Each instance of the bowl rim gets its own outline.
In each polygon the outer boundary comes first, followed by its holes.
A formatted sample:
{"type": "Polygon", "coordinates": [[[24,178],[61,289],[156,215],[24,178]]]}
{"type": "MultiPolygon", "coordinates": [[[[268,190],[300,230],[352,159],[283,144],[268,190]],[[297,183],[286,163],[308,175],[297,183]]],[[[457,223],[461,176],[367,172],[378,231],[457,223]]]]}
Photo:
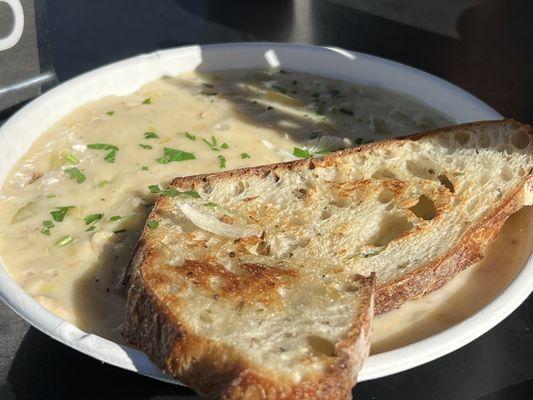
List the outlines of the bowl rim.
{"type": "MultiPolygon", "coordinates": [[[[91,80],[97,81],[107,74],[125,68],[131,68],[137,64],[162,62],[169,58],[175,59],[199,52],[203,54],[207,52],[265,50],[300,52],[324,56],[332,52],[345,57],[361,60],[372,65],[386,68],[412,80],[430,85],[434,89],[462,101],[487,119],[502,119],[501,115],[477,98],[460,88],[440,78],[415,68],[393,61],[360,52],[349,51],[337,48],[285,43],[249,42],[206,45],[184,46],[138,55],[88,71],[61,84],[25,105],[0,127],[0,146],[4,145],[4,137],[11,128],[24,123],[27,114],[46,105],[52,98],[65,95],[78,84],[91,80]]],[[[525,300],[533,289],[533,256],[527,262],[509,285],[487,305],[461,322],[436,334],[406,346],[370,356],[365,363],[357,381],[373,379],[397,373],[426,363],[451,352],[479,337],[505,318],[525,300]]],[[[39,330],[66,345],[101,361],[154,378],[177,384],[181,383],[166,376],[139,350],[110,341],[94,334],[86,333],[47,310],[31,298],[11,277],[0,259],[0,298],[21,317],[39,330]]],[[[86,102],[82,101],[76,107],[86,102]]],[[[470,122],[466,120],[457,122],[470,122]]]]}

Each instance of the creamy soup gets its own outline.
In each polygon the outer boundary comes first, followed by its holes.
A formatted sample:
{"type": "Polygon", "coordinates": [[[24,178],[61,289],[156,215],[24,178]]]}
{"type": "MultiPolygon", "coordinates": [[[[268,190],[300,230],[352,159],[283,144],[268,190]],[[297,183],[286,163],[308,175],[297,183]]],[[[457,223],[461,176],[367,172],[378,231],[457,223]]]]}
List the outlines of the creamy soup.
{"type": "MultiPolygon", "coordinates": [[[[31,295],[45,307],[88,332],[119,341],[125,301],[122,277],[142,227],[159,191],[174,177],[227,170],[312,156],[378,139],[445,125],[452,122],[447,117],[409,97],[375,87],[368,87],[297,73],[235,70],[217,73],[191,73],[159,79],[126,96],[111,96],[83,106],[59,121],[41,136],[15,166],[3,185],[0,200],[0,254],[10,274],[31,295]]],[[[375,351],[381,351],[431,334],[461,319],[491,298],[523,263],[527,239],[520,231],[530,228],[521,218],[499,240],[500,251],[490,251],[487,261],[465,273],[438,293],[406,305],[400,309],[377,319],[374,334],[375,351]],[[492,274],[484,296],[481,300],[471,290],[480,286],[479,279],[492,274]],[[517,250],[504,257],[507,241],[511,241],[517,250]],[[447,307],[459,298],[470,306],[447,307]]]]}

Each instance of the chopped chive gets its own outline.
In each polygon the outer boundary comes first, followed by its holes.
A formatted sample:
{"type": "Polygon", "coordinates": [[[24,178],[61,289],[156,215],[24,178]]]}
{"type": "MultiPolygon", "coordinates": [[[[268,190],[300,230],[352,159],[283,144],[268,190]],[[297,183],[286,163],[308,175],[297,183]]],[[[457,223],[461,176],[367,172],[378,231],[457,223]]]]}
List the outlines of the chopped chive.
{"type": "Polygon", "coordinates": [[[72,179],[76,180],[77,183],[83,183],[86,179],[86,177],[78,168],[72,167],[73,168],[69,168],[65,169],[65,173],[66,171],[70,175],[72,179]]]}
{"type": "Polygon", "coordinates": [[[209,203],[205,203],[204,206],[214,208],[214,207],[218,207],[220,206],[216,203],[212,202],[207,202],[209,203]]]}
{"type": "Polygon", "coordinates": [[[104,160],[110,163],[114,163],[115,162],[116,154],[116,150],[111,150],[104,158],[104,160]]]}
{"type": "Polygon", "coordinates": [[[179,195],[186,195],[195,198],[200,198],[200,195],[195,191],[185,191],[181,192],[177,190],[177,189],[173,187],[163,190],[161,189],[159,185],[151,185],[147,187],[151,193],[160,194],[163,196],[173,197],[179,195]]]}
{"type": "Polygon", "coordinates": [[[93,225],[89,227],[85,230],[87,232],[92,231],[96,229],[96,225],[93,225]]]}
{"type": "Polygon", "coordinates": [[[152,131],[149,131],[144,133],[144,138],[147,139],[152,139],[159,138],[159,137],[156,133],[152,131]]]}
{"type": "Polygon", "coordinates": [[[117,215],[110,217],[110,221],[117,221],[121,219],[122,219],[122,217],[117,215]]]}
{"type": "Polygon", "coordinates": [[[147,226],[151,229],[155,229],[158,228],[159,224],[159,221],[155,220],[152,220],[147,222],[147,226]]]}
{"type": "Polygon", "coordinates": [[[113,116],[114,115],[114,111],[109,111],[105,113],[109,116],[113,116]]]}
{"type": "Polygon", "coordinates": [[[156,161],[161,164],[166,164],[170,162],[179,161],[192,160],[197,158],[194,155],[194,154],[175,149],[165,147],[163,157],[157,158],[156,161]]]}
{"type": "Polygon", "coordinates": [[[184,132],[185,136],[189,139],[195,141],[196,139],[196,135],[191,134],[188,132],[184,132]]]}
{"type": "Polygon", "coordinates": [[[222,169],[226,168],[226,163],[227,161],[225,157],[221,155],[218,156],[219,162],[219,167],[222,169]]]}
{"type": "Polygon", "coordinates": [[[141,170],[146,171],[150,170],[149,169],[148,166],[143,166],[142,165],[141,170]]]}
{"type": "Polygon", "coordinates": [[[152,185],[148,186],[148,188],[151,193],[160,193],[161,191],[160,187],[158,186],[160,185],[152,185]]]}
{"type": "Polygon", "coordinates": [[[144,144],[139,144],[139,148],[140,147],[144,149],[151,149],[154,148],[150,145],[144,144]]]}
{"type": "Polygon", "coordinates": [[[110,181],[106,180],[101,181],[98,185],[101,188],[103,188],[109,185],[110,183],[110,181]]]}
{"type": "Polygon", "coordinates": [[[89,144],[86,146],[90,149],[103,150],[114,150],[118,151],[119,149],[117,146],[109,144],[103,143],[92,143],[94,144],[89,144]]]}
{"type": "Polygon", "coordinates": [[[54,225],[53,221],[50,220],[46,220],[42,222],[45,227],[50,228],[54,227],[54,225]]]}
{"type": "Polygon", "coordinates": [[[246,159],[250,158],[250,155],[247,153],[241,153],[241,159],[246,159]]]}
{"type": "Polygon", "coordinates": [[[220,147],[223,149],[228,149],[229,147],[229,145],[227,143],[223,143],[220,147]]]}
{"type": "Polygon", "coordinates": [[[122,230],[113,231],[114,234],[120,234],[128,231],[125,229],[120,229],[122,230]]]}
{"type": "Polygon", "coordinates": [[[202,89],[201,94],[208,96],[214,96],[218,95],[218,92],[215,91],[203,90],[202,89]]]}
{"type": "Polygon", "coordinates": [[[64,246],[72,242],[73,240],[72,236],[68,235],[66,235],[57,240],[55,243],[58,246],[64,246]]]}
{"type": "Polygon", "coordinates": [[[353,116],[354,114],[355,113],[351,110],[346,109],[342,108],[340,108],[339,111],[344,114],[346,115],[353,116]]]}
{"type": "Polygon", "coordinates": [[[43,227],[41,231],[41,233],[49,236],[51,233],[50,229],[54,227],[55,226],[53,222],[54,221],[48,220],[44,220],[46,221],[42,221],[43,227]]]}
{"type": "Polygon", "coordinates": [[[104,214],[102,213],[96,213],[98,214],[93,214],[89,215],[84,218],[85,224],[88,225],[95,223],[99,221],[103,218],[104,214]]]}
{"type": "Polygon", "coordinates": [[[67,214],[69,209],[74,208],[76,208],[73,206],[67,206],[63,207],[56,207],[56,210],[50,212],[54,221],[58,222],[62,222],[67,214]]]}
{"type": "Polygon", "coordinates": [[[142,104],[152,104],[151,101],[150,97],[146,98],[145,100],[143,100],[142,104]]]}
{"type": "Polygon", "coordinates": [[[295,156],[301,158],[306,158],[311,157],[310,151],[296,147],[294,147],[293,154],[295,156]]]}
{"type": "Polygon", "coordinates": [[[80,163],[80,161],[77,157],[72,154],[68,154],[66,157],[66,161],[72,164],[76,164],[80,163]]]}
{"type": "Polygon", "coordinates": [[[287,92],[288,91],[284,88],[276,85],[271,85],[271,88],[274,89],[279,92],[283,94],[286,94],[287,92]]]}

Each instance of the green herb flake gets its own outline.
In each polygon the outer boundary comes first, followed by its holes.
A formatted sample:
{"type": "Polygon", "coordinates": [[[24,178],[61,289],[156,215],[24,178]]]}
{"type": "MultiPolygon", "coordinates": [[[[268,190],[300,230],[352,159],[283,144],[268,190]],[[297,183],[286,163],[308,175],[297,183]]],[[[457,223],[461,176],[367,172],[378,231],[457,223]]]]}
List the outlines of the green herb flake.
{"type": "Polygon", "coordinates": [[[196,139],[196,135],[194,135],[188,132],[184,132],[184,135],[189,139],[195,141],[196,139]]]}
{"type": "Polygon", "coordinates": [[[73,179],[78,183],[82,183],[86,180],[86,176],[77,168],[74,167],[70,168],[65,169],[65,173],[66,171],[71,177],[73,179]]]}
{"type": "Polygon", "coordinates": [[[228,149],[229,147],[230,146],[226,143],[224,143],[219,147],[223,149],[228,149]]]}
{"type": "Polygon", "coordinates": [[[148,166],[143,166],[142,165],[141,170],[146,171],[150,170],[149,169],[148,166]]]}
{"type": "Polygon", "coordinates": [[[161,189],[159,185],[149,185],[148,188],[150,192],[156,194],[160,194],[164,196],[172,197],[180,195],[186,195],[195,198],[200,198],[200,195],[195,191],[185,191],[181,192],[177,190],[177,189],[173,187],[163,190],[161,189]]]}
{"type": "Polygon", "coordinates": [[[217,203],[211,202],[207,202],[209,203],[205,203],[204,206],[212,208],[216,207],[220,207],[219,206],[217,203]]]}
{"type": "Polygon", "coordinates": [[[122,219],[122,217],[117,215],[110,217],[110,221],[117,221],[121,219],[122,219]]]}
{"type": "Polygon", "coordinates": [[[145,100],[143,100],[142,104],[152,104],[150,97],[146,98],[145,100]]]}
{"type": "Polygon", "coordinates": [[[114,234],[119,234],[127,232],[127,231],[126,229],[123,229],[119,230],[113,231],[114,234]]]}
{"type": "Polygon", "coordinates": [[[287,92],[288,91],[284,88],[276,85],[271,85],[271,88],[283,94],[286,94],[287,92]]]}
{"type": "Polygon", "coordinates": [[[241,159],[248,159],[252,157],[247,153],[241,153],[240,155],[241,159]]]}
{"type": "Polygon", "coordinates": [[[110,163],[114,163],[116,158],[116,150],[111,150],[104,158],[104,160],[110,163]]]}
{"type": "Polygon", "coordinates": [[[182,151],[177,149],[169,148],[165,147],[163,157],[155,159],[159,164],[166,164],[170,162],[176,162],[196,159],[194,154],[182,151]]]}
{"type": "Polygon", "coordinates": [[[158,228],[159,224],[159,221],[155,220],[151,220],[147,222],[147,226],[151,229],[154,229],[158,228]]]}
{"type": "Polygon", "coordinates": [[[51,233],[50,229],[54,227],[55,226],[53,222],[54,221],[48,220],[44,220],[46,221],[42,221],[43,227],[41,231],[41,233],[49,236],[51,233]]]}
{"type": "Polygon", "coordinates": [[[94,224],[102,219],[104,215],[103,213],[95,213],[97,214],[92,214],[85,217],[84,220],[86,225],[94,224]]]}
{"type": "Polygon", "coordinates": [[[96,225],[93,225],[89,227],[85,230],[87,232],[92,231],[96,229],[96,225]]]}
{"type": "Polygon", "coordinates": [[[72,154],[68,154],[66,157],[66,161],[72,164],[76,164],[80,163],[80,161],[77,157],[72,154]]]}
{"type": "Polygon", "coordinates": [[[202,94],[206,96],[214,96],[218,95],[218,92],[210,90],[202,90],[201,93],[202,94]]]}
{"type": "Polygon", "coordinates": [[[109,144],[103,143],[92,143],[94,144],[89,144],[86,146],[90,149],[101,150],[113,150],[118,151],[119,149],[117,146],[109,144]]]}
{"type": "Polygon", "coordinates": [[[296,147],[294,147],[293,154],[295,156],[301,158],[307,158],[311,157],[310,151],[296,147]]]}
{"type": "Polygon", "coordinates": [[[152,149],[154,148],[150,145],[144,144],[139,144],[139,148],[140,147],[144,149],[152,149]]]}
{"type": "Polygon", "coordinates": [[[144,133],[144,138],[147,139],[155,139],[160,137],[156,134],[156,133],[152,131],[149,131],[144,133]]]}
{"type": "Polygon", "coordinates": [[[73,240],[72,236],[68,235],[66,235],[57,240],[55,243],[56,246],[64,246],[72,242],[73,240]]]}
{"type": "Polygon", "coordinates": [[[62,222],[67,214],[69,209],[74,208],[76,208],[73,206],[67,206],[63,207],[56,207],[56,210],[50,212],[54,221],[58,222],[62,222]]]}
{"type": "Polygon", "coordinates": [[[112,116],[114,115],[114,111],[108,111],[107,110],[106,115],[111,116],[112,116]]]}
{"type": "Polygon", "coordinates": [[[110,181],[108,180],[104,180],[102,181],[97,185],[101,188],[103,188],[109,185],[110,183],[110,181]]]}
{"type": "Polygon", "coordinates": [[[339,111],[344,114],[346,115],[353,116],[354,114],[355,113],[351,110],[346,109],[342,108],[340,108],[339,111]]]}
{"type": "Polygon", "coordinates": [[[47,199],[51,199],[57,197],[55,194],[47,194],[46,197],[47,199]]]}
{"type": "Polygon", "coordinates": [[[219,166],[221,169],[225,169],[226,167],[226,163],[227,161],[225,157],[221,155],[218,156],[219,162],[219,166]]]}

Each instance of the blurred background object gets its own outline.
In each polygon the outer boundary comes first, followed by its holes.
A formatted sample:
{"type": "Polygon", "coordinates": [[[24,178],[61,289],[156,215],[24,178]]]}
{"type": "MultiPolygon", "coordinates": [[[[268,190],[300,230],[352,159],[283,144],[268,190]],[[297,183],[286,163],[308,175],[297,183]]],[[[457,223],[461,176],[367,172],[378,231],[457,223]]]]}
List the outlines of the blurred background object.
{"type": "Polygon", "coordinates": [[[48,38],[48,31],[44,4],[42,0],[0,0],[0,112],[38,95],[57,82],[53,67],[48,38]]]}

